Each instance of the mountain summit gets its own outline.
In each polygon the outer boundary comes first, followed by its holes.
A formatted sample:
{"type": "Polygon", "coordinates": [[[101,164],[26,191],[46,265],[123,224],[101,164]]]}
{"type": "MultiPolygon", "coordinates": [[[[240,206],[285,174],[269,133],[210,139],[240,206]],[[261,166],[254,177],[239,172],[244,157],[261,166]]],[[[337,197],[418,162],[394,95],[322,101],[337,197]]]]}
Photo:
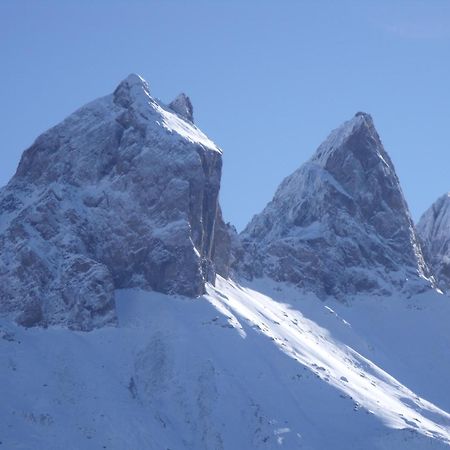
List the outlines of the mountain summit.
{"type": "Polygon", "coordinates": [[[60,323],[84,330],[115,321],[114,288],[139,287],[169,293],[197,296],[204,292],[206,280],[215,281],[212,257],[222,162],[221,150],[179,111],[164,105],[151,96],[148,84],[139,75],[131,74],[121,82],[112,94],[91,102],[39,137],[23,155],[16,173],[7,186],[0,191],[0,248],[0,311],[16,314],[18,322],[27,325],[60,323]]]}
{"type": "Polygon", "coordinates": [[[322,297],[331,295],[339,297],[366,292],[386,294],[399,289],[412,289],[429,284],[428,271],[392,161],[384,149],[370,115],[360,112],[331,133],[318,149],[311,159],[281,183],[273,199],[260,214],[256,215],[241,234],[241,247],[236,250],[237,260],[237,271],[248,277],[268,276],[278,281],[286,281],[313,291],[322,297]]]}

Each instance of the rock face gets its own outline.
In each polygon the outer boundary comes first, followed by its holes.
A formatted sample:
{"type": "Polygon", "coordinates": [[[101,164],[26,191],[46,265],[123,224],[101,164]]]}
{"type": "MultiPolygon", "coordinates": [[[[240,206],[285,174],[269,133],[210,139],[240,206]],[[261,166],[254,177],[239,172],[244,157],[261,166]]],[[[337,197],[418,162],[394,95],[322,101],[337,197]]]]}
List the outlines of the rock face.
{"type": "Polygon", "coordinates": [[[450,288],[450,194],[445,194],[438,199],[422,216],[417,225],[417,230],[420,238],[421,238],[426,256],[431,266],[439,288],[448,292],[450,288]]]}
{"type": "Polygon", "coordinates": [[[218,207],[216,220],[213,253],[213,260],[216,273],[220,275],[224,278],[230,278],[230,270],[233,264],[234,258],[233,253],[233,249],[238,241],[239,238],[235,228],[230,224],[224,222],[221,209],[222,208],[218,207]]]}
{"type": "Polygon", "coordinates": [[[332,132],[310,160],[281,183],[273,199],[260,214],[256,215],[240,236],[241,241],[234,251],[236,258],[235,269],[247,278],[267,276],[279,281],[286,281],[315,292],[321,297],[334,296],[339,298],[365,292],[388,294],[397,289],[414,290],[429,286],[428,271],[393,164],[383,147],[371,117],[364,113],[358,113],[355,117],[332,132]]]}
{"type": "Polygon", "coordinates": [[[58,125],[41,135],[23,155],[15,176],[0,192],[0,312],[14,314],[19,322],[27,326],[39,324],[64,324],[77,329],[87,330],[115,321],[114,289],[136,287],[191,296],[203,294],[206,280],[214,281],[214,269],[212,261],[222,161],[221,150],[192,123],[192,106],[186,96],[168,108],[151,97],[147,83],[137,75],[129,75],[111,94],[82,107],[58,125]],[[189,117],[180,109],[183,105],[188,109],[189,117]]]}
{"type": "Polygon", "coordinates": [[[181,93],[176,99],[169,104],[170,109],[171,109],[179,115],[185,119],[193,123],[194,122],[193,113],[193,107],[190,98],[183,93],[181,93]]]}

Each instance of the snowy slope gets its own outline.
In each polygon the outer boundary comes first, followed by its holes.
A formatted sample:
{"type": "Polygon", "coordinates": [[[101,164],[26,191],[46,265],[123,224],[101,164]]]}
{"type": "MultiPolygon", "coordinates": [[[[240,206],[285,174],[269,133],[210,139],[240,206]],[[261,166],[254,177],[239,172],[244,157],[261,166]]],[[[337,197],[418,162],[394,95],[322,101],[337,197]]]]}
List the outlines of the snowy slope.
{"type": "Polygon", "coordinates": [[[162,449],[307,449],[312,450],[429,449],[448,448],[450,437],[449,392],[449,364],[445,358],[449,345],[448,332],[443,333],[442,324],[450,318],[450,307],[445,297],[432,293],[426,297],[376,299],[362,298],[349,307],[338,301],[323,302],[294,288],[267,280],[245,287],[219,278],[216,287],[208,286],[208,296],[192,299],[134,290],[117,291],[118,328],[106,327],[86,333],[57,327],[25,329],[3,319],[0,330],[0,386],[0,442],[7,449],[162,449]],[[433,357],[440,359],[432,370],[426,369],[433,357]],[[441,400],[440,408],[428,402],[441,400]]]}

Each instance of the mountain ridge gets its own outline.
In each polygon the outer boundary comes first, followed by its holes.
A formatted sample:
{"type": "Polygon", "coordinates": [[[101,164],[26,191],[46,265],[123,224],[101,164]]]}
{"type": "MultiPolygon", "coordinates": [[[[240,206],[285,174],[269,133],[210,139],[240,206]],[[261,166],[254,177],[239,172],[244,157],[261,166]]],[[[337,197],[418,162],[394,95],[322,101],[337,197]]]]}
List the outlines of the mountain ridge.
{"type": "Polygon", "coordinates": [[[360,112],[329,135],[310,160],[283,181],[271,201],[239,236],[232,224],[225,223],[219,201],[223,151],[194,125],[192,101],[183,93],[167,105],[152,97],[147,81],[132,73],[111,94],[89,103],[40,136],[23,155],[15,176],[0,192],[0,398],[0,446],[56,450],[146,448],[181,450],[289,449],[320,450],[430,450],[450,447],[449,328],[450,302],[436,290],[394,168],[369,114],[360,112]]]}

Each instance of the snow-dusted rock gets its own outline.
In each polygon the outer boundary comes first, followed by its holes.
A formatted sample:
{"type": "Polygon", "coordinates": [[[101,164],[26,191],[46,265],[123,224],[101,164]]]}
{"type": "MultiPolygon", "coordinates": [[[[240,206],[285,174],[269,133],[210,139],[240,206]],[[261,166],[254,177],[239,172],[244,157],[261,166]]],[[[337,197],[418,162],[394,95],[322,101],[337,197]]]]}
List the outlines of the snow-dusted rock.
{"type": "Polygon", "coordinates": [[[370,115],[358,112],[355,117],[332,132],[310,160],[282,182],[273,199],[260,214],[256,215],[241,235],[241,243],[235,250],[237,271],[248,277],[268,276],[279,281],[287,281],[312,291],[323,297],[329,295],[339,297],[364,292],[386,294],[398,289],[415,290],[431,284],[428,278],[428,271],[393,164],[384,149],[370,115]]]}
{"type": "MultiPolygon", "coordinates": [[[[206,279],[213,280],[214,270],[211,262],[222,160],[220,149],[195,126],[183,118],[183,111],[164,106],[150,95],[147,82],[133,73],[121,82],[113,94],[98,99],[79,109],[58,125],[41,135],[23,155],[16,173],[8,185],[0,191],[0,312],[13,314],[24,325],[63,323],[71,327],[85,330],[115,322],[114,288],[138,287],[193,296],[203,294],[206,279]]],[[[191,105],[186,96],[185,105],[191,105]]]]}
{"type": "Polygon", "coordinates": [[[450,287],[450,194],[445,194],[438,199],[422,216],[417,225],[418,233],[422,241],[427,258],[431,266],[438,285],[444,291],[448,291],[450,287]]]}
{"type": "Polygon", "coordinates": [[[214,245],[213,248],[212,256],[216,273],[225,278],[230,277],[230,269],[233,264],[233,260],[234,258],[232,249],[236,246],[234,243],[238,238],[237,232],[234,226],[229,223],[225,223],[220,206],[218,206],[215,227],[214,245]]]}
{"type": "Polygon", "coordinates": [[[170,103],[169,106],[171,109],[182,117],[190,121],[190,122],[194,122],[193,113],[193,107],[190,98],[183,93],[182,93],[177,96],[175,100],[170,103]]]}

